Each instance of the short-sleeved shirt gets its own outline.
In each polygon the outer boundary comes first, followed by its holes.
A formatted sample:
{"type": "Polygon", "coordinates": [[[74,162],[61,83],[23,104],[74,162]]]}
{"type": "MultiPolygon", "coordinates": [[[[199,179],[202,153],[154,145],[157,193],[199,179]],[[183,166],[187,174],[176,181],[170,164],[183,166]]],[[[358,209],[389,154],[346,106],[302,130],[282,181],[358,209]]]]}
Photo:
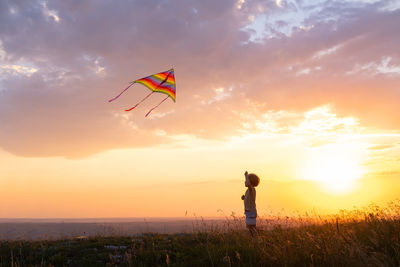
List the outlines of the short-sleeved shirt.
{"type": "Polygon", "coordinates": [[[246,190],[244,198],[244,205],[245,211],[257,212],[256,211],[256,202],[255,204],[256,196],[256,191],[254,187],[251,187],[246,190]]]}

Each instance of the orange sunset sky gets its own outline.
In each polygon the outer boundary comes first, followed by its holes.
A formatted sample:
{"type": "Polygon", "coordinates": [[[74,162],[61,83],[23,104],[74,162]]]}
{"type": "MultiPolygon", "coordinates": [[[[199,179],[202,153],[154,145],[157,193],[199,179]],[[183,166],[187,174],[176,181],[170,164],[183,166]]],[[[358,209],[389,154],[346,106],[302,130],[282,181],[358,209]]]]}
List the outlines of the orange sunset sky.
{"type": "Polygon", "coordinates": [[[245,190],[243,173],[247,170],[260,176],[261,182],[257,189],[257,205],[259,216],[280,212],[288,214],[313,210],[323,213],[365,206],[371,203],[383,204],[399,197],[400,175],[400,3],[394,0],[326,0],[213,0],[29,1],[0,1],[0,218],[163,217],[208,216],[243,215],[243,204],[240,198],[245,190]],[[165,97],[156,93],[132,112],[124,112],[150,92],[146,87],[136,84],[115,102],[107,103],[132,80],[175,68],[176,103],[168,99],[146,119],[145,113],[165,97]]]}

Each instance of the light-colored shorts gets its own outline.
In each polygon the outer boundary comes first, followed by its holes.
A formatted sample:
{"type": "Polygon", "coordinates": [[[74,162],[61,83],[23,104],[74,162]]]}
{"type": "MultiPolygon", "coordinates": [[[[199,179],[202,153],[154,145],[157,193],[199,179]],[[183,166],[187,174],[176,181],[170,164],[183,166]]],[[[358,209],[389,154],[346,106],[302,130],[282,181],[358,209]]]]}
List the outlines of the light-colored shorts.
{"type": "Polygon", "coordinates": [[[256,225],[257,212],[247,211],[245,211],[246,221],[246,225],[256,225]]]}

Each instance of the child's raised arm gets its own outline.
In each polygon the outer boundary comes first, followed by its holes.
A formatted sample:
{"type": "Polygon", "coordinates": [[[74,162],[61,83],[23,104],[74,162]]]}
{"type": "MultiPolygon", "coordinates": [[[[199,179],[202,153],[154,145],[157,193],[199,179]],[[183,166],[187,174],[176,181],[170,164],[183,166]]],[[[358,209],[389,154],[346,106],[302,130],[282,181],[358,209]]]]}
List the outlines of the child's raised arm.
{"type": "Polygon", "coordinates": [[[251,190],[253,187],[249,179],[248,178],[248,172],[246,171],[244,175],[245,175],[245,181],[246,185],[250,190],[248,191],[252,192],[252,190],[251,190]]]}

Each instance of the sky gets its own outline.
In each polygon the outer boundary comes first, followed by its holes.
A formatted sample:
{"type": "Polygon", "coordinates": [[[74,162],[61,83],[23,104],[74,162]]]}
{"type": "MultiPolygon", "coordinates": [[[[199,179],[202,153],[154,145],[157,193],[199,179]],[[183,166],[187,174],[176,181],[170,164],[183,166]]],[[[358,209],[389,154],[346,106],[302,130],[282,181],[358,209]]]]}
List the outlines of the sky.
{"type": "Polygon", "coordinates": [[[322,214],[376,203],[381,204],[400,198],[396,189],[400,186],[400,50],[400,5],[398,1],[350,0],[346,1],[302,0],[128,0],[56,1],[6,0],[0,2],[0,218],[80,218],[129,217],[243,216],[244,171],[255,173],[261,178],[256,201],[259,215],[278,214],[294,214],[314,210],[322,214]],[[131,81],[174,68],[176,83],[176,103],[168,99],[148,117],[144,117],[148,110],[164,98],[163,94],[155,94],[132,112],[124,112],[150,92],[140,84],[135,85],[116,101],[108,102],[131,81]]]}

